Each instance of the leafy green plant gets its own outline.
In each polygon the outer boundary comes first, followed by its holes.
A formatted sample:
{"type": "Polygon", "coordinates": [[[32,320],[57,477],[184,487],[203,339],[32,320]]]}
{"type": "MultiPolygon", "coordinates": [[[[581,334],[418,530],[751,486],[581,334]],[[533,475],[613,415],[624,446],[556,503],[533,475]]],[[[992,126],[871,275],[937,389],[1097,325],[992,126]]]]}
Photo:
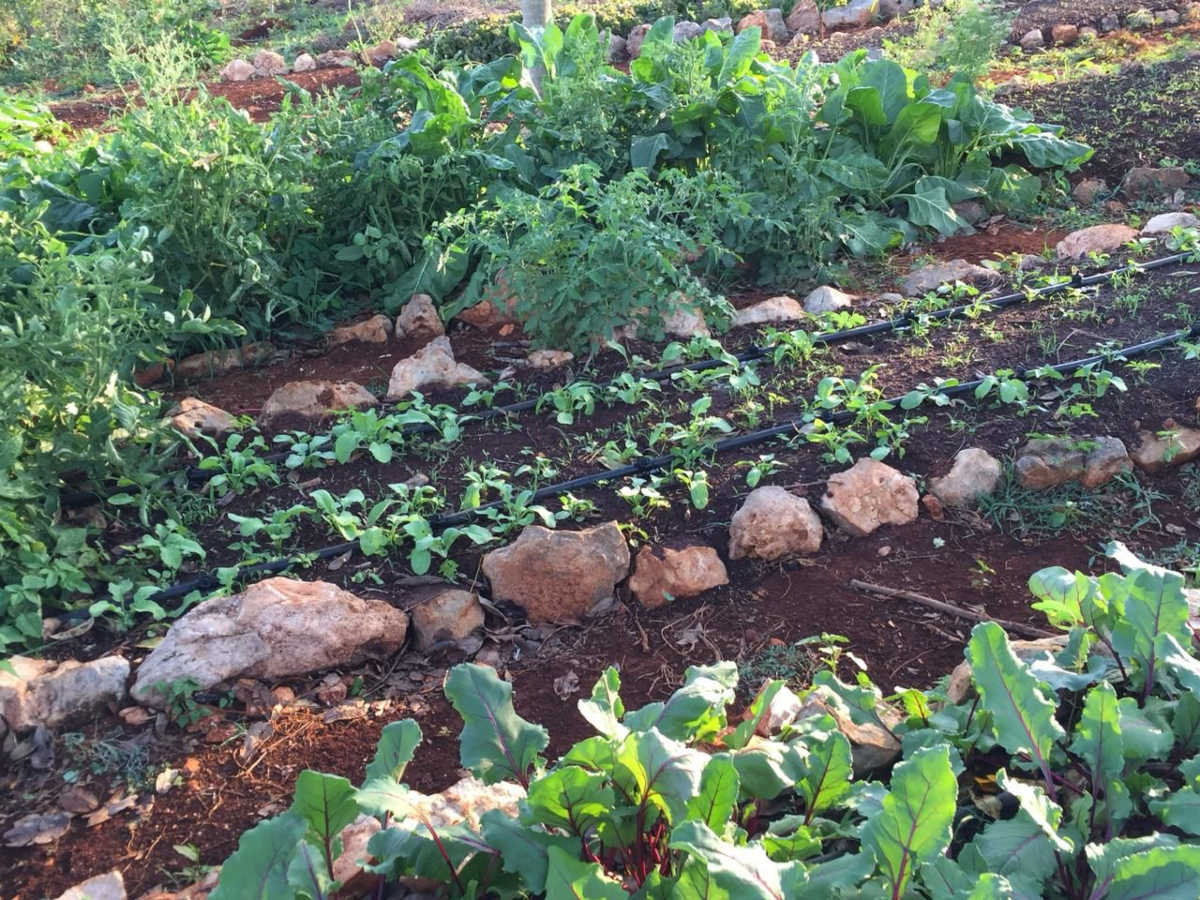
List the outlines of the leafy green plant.
{"type": "Polygon", "coordinates": [[[960,73],[974,81],[985,75],[994,63],[996,55],[1007,39],[1013,17],[994,0],[948,0],[941,5],[925,4],[913,12],[915,28],[910,36],[895,41],[884,39],[884,50],[888,57],[910,69],[948,73],[960,73]]]}

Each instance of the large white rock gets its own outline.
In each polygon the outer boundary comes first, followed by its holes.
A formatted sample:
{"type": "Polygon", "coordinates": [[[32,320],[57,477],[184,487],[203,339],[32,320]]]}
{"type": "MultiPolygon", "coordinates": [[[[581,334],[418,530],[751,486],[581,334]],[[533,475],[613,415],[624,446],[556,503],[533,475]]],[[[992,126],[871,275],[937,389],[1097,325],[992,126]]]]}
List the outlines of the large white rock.
{"type": "Polygon", "coordinates": [[[731,559],[753,558],[771,560],[793,555],[814,553],[819,550],[824,536],[824,530],[819,516],[814,512],[806,499],[795,496],[780,486],[766,486],[754,489],[731,519],[729,554],[731,559]]]}
{"type": "Polygon", "coordinates": [[[250,62],[240,59],[233,59],[221,69],[220,74],[223,80],[231,82],[244,82],[250,80],[255,74],[254,66],[250,62]]]}
{"type": "Polygon", "coordinates": [[[223,410],[195,398],[188,397],[181,400],[177,406],[170,411],[171,423],[174,428],[190,438],[196,439],[203,435],[218,436],[236,430],[237,424],[235,417],[223,410]]]}
{"type": "Polygon", "coordinates": [[[275,390],[264,404],[258,419],[259,426],[269,429],[288,424],[292,418],[307,421],[318,421],[328,416],[332,411],[348,409],[362,409],[379,405],[379,400],[362,386],[351,381],[335,382],[316,380],[290,382],[275,390]]]}
{"type": "Polygon", "coordinates": [[[405,304],[396,320],[395,333],[398,339],[429,340],[444,335],[444,325],[431,296],[424,294],[416,294],[405,304]]]}
{"type": "Polygon", "coordinates": [[[919,494],[914,480],[891,467],[870,458],[862,458],[850,469],[830,477],[821,507],[834,523],[850,534],[861,537],[867,536],[883,525],[903,525],[915,521],[918,515],[919,494]]]}
{"type": "Polygon", "coordinates": [[[969,263],[963,259],[956,259],[922,268],[910,274],[903,280],[903,292],[908,297],[921,296],[937,289],[944,284],[953,284],[957,282],[972,283],[977,282],[990,283],[999,280],[1000,276],[993,270],[969,263]]]}
{"type": "Polygon", "coordinates": [[[327,582],[309,582],[276,576],[254,584],[241,593],[202,602],[173,624],[162,641],[138,668],[133,694],[139,702],[153,706],[164,699],[156,684],[191,678],[204,689],[241,676],[269,681],[344,665],[353,665],[371,658],[385,658],[398,651],[404,642],[408,621],[406,614],[379,600],[364,600],[327,582]]]}
{"type": "Polygon", "coordinates": [[[468,365],[456,362],[450,340],[443,335],[432,340],[414,355],[398,363],[392,371],[387,395],[387,400],[398,400],[416,391],[446,389],[469,384],[485,386],[491,382],[480,372],[468,365]]]}
{"type": "Polygon", "coordinates": [[[59,896],[58,900],[128,900],[121,872],[115,870],[108,873],[91,878],[71,888],[59,896]]]}
{"type": "MultiPolygon", "coordinates": [[[[14,655],[8,661],[17,675],[0,669],[0,713],[9,726],[19,732],[42,726],[49,728],[77,720],[113,704],[120,704],[125,697],[130,668],[129,662],[120,656],[107,656],[85,663],[70,661],[58,663],[14,655]]],[[[0,721],[0,734],[5,733],[5,725],[0,721]]]]}
{"type": "Polygon", "coordinates": [[[631,595],[645,607],[654,608],[674,600],[692,597],[728,583],[727,571],[714,548],[700,545],[681,547],[657,547],[647,544],[640,549],[634,561],[634,570],[628,582],[631,595]]]}
{"type": "Polygon", "coordinates": [[[778,296],[735,311],[731,323],[733,327],[739,327],[762,324],[796,322],[807,318],[804,307],[791,296],[778,296]]]}
{"type": "Polygon", "coordinates": [[[288,73],[288,65],[282,56],[278,53],[266,49],[257,51],[252,57],[251,62],[254,68],[255,75],[259,77],[268,77],[288,73]]]}
{"type": "Polygon", "coordinates": [[[830,286],[821,286],[809,293],[803,303],[804,310],[813,315],[850,309],[853,304],[854,297],[830,286]]]}
{"type": "Polygon", "coordinates": [[[1141,233],[1145,236],[1152,236],[1171,232],[1175,227],[1185,228],[1200,227],[1200,218],[1189,212],[1173,212],[1158,215],[1151,218],[1143,228],[1141,233]]]}
{"type": "Polygon", "coordinates": [[[966,448],[957,453],[951,469],[945,476],[929,479],[929,491],[948,507],[967,508],[977,500],[994,492],[1002,479],[1002,469],[999,461],[981,448],[966,448]]]}
{"type": "Polygon", "coordinates": [[[461,640],[485,625],[485,619],[483,609],[477,594],[464,590],[453,589],[441,591],[421,601],[410,610],[417,649],[426,650],[440,642],[461,640]]]}
{"type": "Polygon", "coordinates": [[[312,71],[318,67],[315,58],[308,53],[301,53],[296,58],[293,65],[293,71],[298,73],[312,71]]]}
{"type": "Polygon", "coordinates": [[[1074,231],[1057,244],[1058,260],[1077,259],[1092,253],[1107,253],[1120,248],[1137,237],[1138,233],[1128,226],[1117,224],[1105,224],[1074,231]]]}
{"type": "Polygon", "coordinates": [[[821,15],[825,28],[864,27],[870,24],[879,12],[880,0],[852,0],[844,5],[827,7],[821,15]]]}

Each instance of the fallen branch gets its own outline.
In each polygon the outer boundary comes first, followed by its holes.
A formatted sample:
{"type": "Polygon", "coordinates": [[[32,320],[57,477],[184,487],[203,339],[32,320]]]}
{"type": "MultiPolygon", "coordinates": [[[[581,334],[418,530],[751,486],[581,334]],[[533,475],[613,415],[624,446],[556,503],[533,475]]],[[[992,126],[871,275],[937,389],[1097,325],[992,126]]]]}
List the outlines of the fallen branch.
{"type": "Polygon", "coordinates": [[[886,587],[863,581],[851,579],[848,585],[865,592],[889,598],[902,599],[920,604],[946,614],[978,622],[989,621],[995,622],[1008,631],[1036,638],[1053,638],[1055,634],[1021,623],[1009,621],[985,615],[911,591],[886,587]]]}

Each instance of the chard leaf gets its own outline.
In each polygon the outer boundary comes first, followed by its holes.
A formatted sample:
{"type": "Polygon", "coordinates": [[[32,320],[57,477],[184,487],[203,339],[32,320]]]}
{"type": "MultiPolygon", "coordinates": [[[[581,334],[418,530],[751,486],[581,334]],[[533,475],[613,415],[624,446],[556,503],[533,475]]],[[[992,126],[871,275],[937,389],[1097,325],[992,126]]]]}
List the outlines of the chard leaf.
{"type": "Polygon", "coordinates": [[[1183,694],[1177,703],[1172,722],[1173,733],[1181,751],[1200,750],[1200,697],[1190,694],[1183,694]]]}
{"type": "Polygon", "coordinates": [[[414,720],[406,719],[390,723],[383,728],[374,759],[366,767],[365,776],[367,781],[379,778],[390,778],[397,781],[402,780],[405,770],[422,738],[420,728],[414,720]]]}
{"type": "Polygon", "coordinates": [[[341,885],[332,878],[323,853],[313,845],[307,842],[301,842],[288,868],[288,884],[296,889],[300,896],[315,900],[326,900],[341,885]]]}
{"type": "Polygon", "coordinates": [[[998,777],[998,786],[1016,797],[1021,805],[1014,817],[991,822],[971,844],[985,864],[984,870],[1007,876],[1019,876],[1041,883],[1057,870],[1057,854],[1072,854],[1075,845],[1061,833],[1062,809],[1052,802],[1041,787],[1033,786],[1010,778],[1003,770],[998,777]]]}
{"type": "Polygon", "coordinates": [[[1090,690],[1086,696],[1082,716],[1075,730],[1075,736],[1069,749],[1088,763],[1093,793],[1106,792],[1110,782],[1119,778],[1124,769],[1125,754],[1120,721],[1118,698],[1114,689],[1108,683],[1101,683],[1090,690]]]}
{"type": "Polygon", "coordinates": [[[535,821],[547,828],[557,828],[582,836],[615,806],[616,798],[604,775],[588,772],[576,766],[562,766],[545,774],[530,785],[526,802],[530,813],[535,821]]]}
{"type": "MultiPolygon", "coordinates": [[[[908,78],[903,67],[891,60],[882,59],[866,61],[860,69],[861,85],[870,87],[877,91],[880,98],[881,107],[885,112],[885,122],[895,122],[901,112],[913,102],[909,90],[908,78]]],[[[853,96],[854,90],[849,95],[853,96]]],[[[847,105],[851,105],[848,99],[847,105]]]]}
{"type": "Polygon", "coordinates": [[[720,831],[734,816],[740,785],[737,770],[727,754],[713,755],[703,770],[699,792],[688,802],[686,816],[688,820],[702,821],[715,831],[720,831]]]}
{"type": "Polygon", "coordinates": [[[762,838],[764,848],[773,861],[782,862],[806,859],[820,854],[822,845],[821,840],[803,821],[803,817],[792,815],[771,822],[762,838]]]}
{"type": "Polygon", "coordinates": [[[804,771],[802,755],[798,747],[777,741],[757,743],[732,755],[732,762],[736,769],[743,794],[761,800],[771,800],[793,787],[802,776],[804,771]]]}
{"type": "Polygon", "coordinates": [[[1189,608],[1184,590],[1184,576],[1162,568],[1145,564],[1119,543],[1109,545],[1108,555],[1117,560],[1126,573],[1122,583],[1123,614],[1113,627],[1112,641],[1114,649],[1121,656],[1137,660],[1149,691],[1155,680],[1156,653],[1155,646],[1159,634],[1169,634],[1184,642],[1190,641],[1191,635],[1187,625],[1189,608]]]}
{"type": "Polygon", "coordinates": [[[1159,847],[1124,858],[1116,863],[1114,876],[1106,900],[1195,900],[1197,883],[1200,878],[1200,846],[1183,845],[1169,848],[1159,847]]]}
{"type": "Polygon", "coordinates": [[[1155,640],[1155,654],[1162,667],[1182,689],[1183,693],[1193,696],[1200,696],[1200,661],[1185,649],[1173,634],[1161,633],[1155,640]]]}
{"type": "Polygon", "coordinates": [[[548,746],[549,738],[546,728],[530,723],[517,715],[512,703],[512,686],[499,678],[494,669],[474,664],[460,664],[452,669],[445,683],[445,694],[465,723],[460,737],[462,765],[487,784],[494,784],[506,778],[528,786],[529,769],[539,762],[539,753],[548,746]]]}
{"type": "MultiPolygon", "coordinates": [[[[678,825],[672,832],[671,849],[685,852],[695,861],[701,862],[717,892],[699,895],[743,900],[791,900],[799,895],[805,881],[804,870],[800,862],[778,863],[771,860],[760,844],[738,846],[723,840],[701,821],[691,820],[678,825]]],[[[687,891],[680,896],[697,896],[687,891]]],[[[680,889],[684,886],[681,878],[680,889]]]]}
{"type": "Polygon", "coordinates": [[[628,900],[628,894],[618,881],[608,876],[599,864],[582,861],[560,847],[553,846],[548,849],[548,870],[545,887],[545,900],[628,900]]]}
{"type": "Polygon", "coordinates": [[[726,708],[733,700],[737,677],[736,664],[722,663],[714,666],[689,667],[685,676],[685,683],[664,703],[653,703],[625,715],[623,724],[632,731],[649,731],[652,727],[673,740],[701,741],[713,738],[724,728],[726,721],[726,708]]]}
{"type": "Polygon", "coordinates": [[[1031,607],[1044,613],[1050,624],[1056,628],[1067,630],[1085,623],[1084,608],[1085,601],[1096,594],[1097,588],[1095,581],[1084,573],[1070,571],[1062,567],[1055,566],[1042,569],[1030,577],[1028,584],[1029,590],[1037,600],[1031,607]]]}
{"type": "Polygon", "coordinates": [[[622,700],[619,694],[621,684],[619,673],[615,667],[609,666],[594,686],[589,700],[579,700],[578,708],[583,718],[597,730],[600,734],[610,738],[623,738],[629,731],[619,722],[625,712],[622,700]]]}
{"type": "Polygon", "coordinates": [[[342,829],[355,820],[359,813],[355,789],[346,778],[305,770],[297,780],[291,811],[300,816],[308,823],[309,834],[317,839],[318,843],[332,846],[337,843],[342,829]]]}
{"type": "Polygon", "coordinates": [[[1170,752],[1174,741],[1171,731],[1151,717],[1149,708],[1140,708],[1133,697],[1122,697],[1118,704],[1119,726],[1122,733],[1124,751],[1127,758],[1132,761],[1142,761],[1154,759],[1164,759],[1170,752]]]}
{"type": "Polygon", "coordinates": [[[852,749],[848,739],[839,731],[832,731],[824,740],[808,742],[808,755],[803,762],[803,774],[795,786],[805,801],[805,821],[810,823],[813,817],[834,806],[849,794],[853,780],[852,749]]]}
{"type": "Polygon", "coordinates": [[[951,768],[947,748],[943,746],[921,749],[910,758],[898,764],[893,771],[889,794],[884,798],[881,812],[866,822],[861,831],[863,847],[872,851],[894,897],[901,897],[917,866],[944,852],[950,841],[957,800],[957,783],[951,768]]]}
{"type": "Polygon", "coordinates": [[[237,850],[222,866],[217,886],[211,894],[212,900],[292,900],[295,892],[288,879],[288,869],[308,827],[306,821],[297,814],[289,812],[260,823],[240,836],[237,850]]]}
{"type": "Polygon", "coordinates": [[[504,871],[520,876],[524,885],[531,891],[539,894],[545,890],[549,861],[549,851],[553,846],[567,853],[579,850],[578,838],[551,834],[539,829],[527,827],[500,810],[490,810],[481,817],[481,829],[486,842],[500,853],[504,871]]]}
{"type": "Polygon", "coordinates": [[[1054,717],[1055,705],[1042,694],[1037,679],[1013,653],[1005,633],[999,625],[989,622],[974,626],[966,652],[983,708],[992,715],[992,725],[1000,744],[1012,754],[1029,753],[1050,783],[1048,757],[1053,746],[1066,735],[1054,717]]]}
{"type": "Polygon", "coordinates": [[[1084,852],[1089,865],[1095,874],[1097,883],[1101,884],[1110,883],[1114,875],[1117,863],[1128,857],[1157,847],[1170,848],[1178,845],[1178,840],[1172,835],[1160,833],[1137,838],[1116,838],[1108,842],[1089,844],[1085,847],[1084,852]]]}
{"type": "Polygon", "coordinates": [[[632,805],[642,805],[664,811],[672,823],[681,822],[687,815],[689,802],[699,791],[703,771],[709,760],[707,754],[694,750],[651,729],[647,732],[632,732],[624,741],[618,753],[617,769],[614,780],[620,791],[632,800],[632,805]]]}
{"type": "Polygon", "coordinates": [[[1009,900],[1014,897],[1012,886],[1004,876],[991,873],[986,873],[979,877],[974,887],[964,900],[1009,900]]]}
{"type": "Polygon", "coordinates": [[[774,699],[785,686],[785,682],[781,680],[773,680],[765,684],[758,692],[751,704],[745,718],[734,730],[731,734],[725,736],[724,741],[725,745],[733,750],[739,750],[745,747],[754,735],[759,725],[774,699]]]}
{"type": "Polygon", "coordinates": [[[1191,836],[1200,836],[1200,793],[1193,787],[1188,787],[1174,793],[1165,800],[1149,802],[1149,808],[1165,825],[1176,828],[1191,836]]]}

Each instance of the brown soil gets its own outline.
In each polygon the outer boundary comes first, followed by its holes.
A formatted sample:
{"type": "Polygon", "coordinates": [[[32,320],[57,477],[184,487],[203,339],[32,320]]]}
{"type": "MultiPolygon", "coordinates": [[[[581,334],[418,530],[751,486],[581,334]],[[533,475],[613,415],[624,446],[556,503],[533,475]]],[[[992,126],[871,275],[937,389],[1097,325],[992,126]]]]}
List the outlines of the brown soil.
{"type": "Polygon", "coordinates": [[[1014,22],[1011,34],[1014,41],[1034,29],[1049,29],[1058,24],[1072,24],[1081,25],[1097,23],[1106,16],[1115,15],[1123,17],[1135,11],[1147,9],[1177,9],[1182,4],[1170,2],[1147,3],[1142,0],[1053,0],[1033,0],[1022,5],[1021,10],[1014,22]]]}

